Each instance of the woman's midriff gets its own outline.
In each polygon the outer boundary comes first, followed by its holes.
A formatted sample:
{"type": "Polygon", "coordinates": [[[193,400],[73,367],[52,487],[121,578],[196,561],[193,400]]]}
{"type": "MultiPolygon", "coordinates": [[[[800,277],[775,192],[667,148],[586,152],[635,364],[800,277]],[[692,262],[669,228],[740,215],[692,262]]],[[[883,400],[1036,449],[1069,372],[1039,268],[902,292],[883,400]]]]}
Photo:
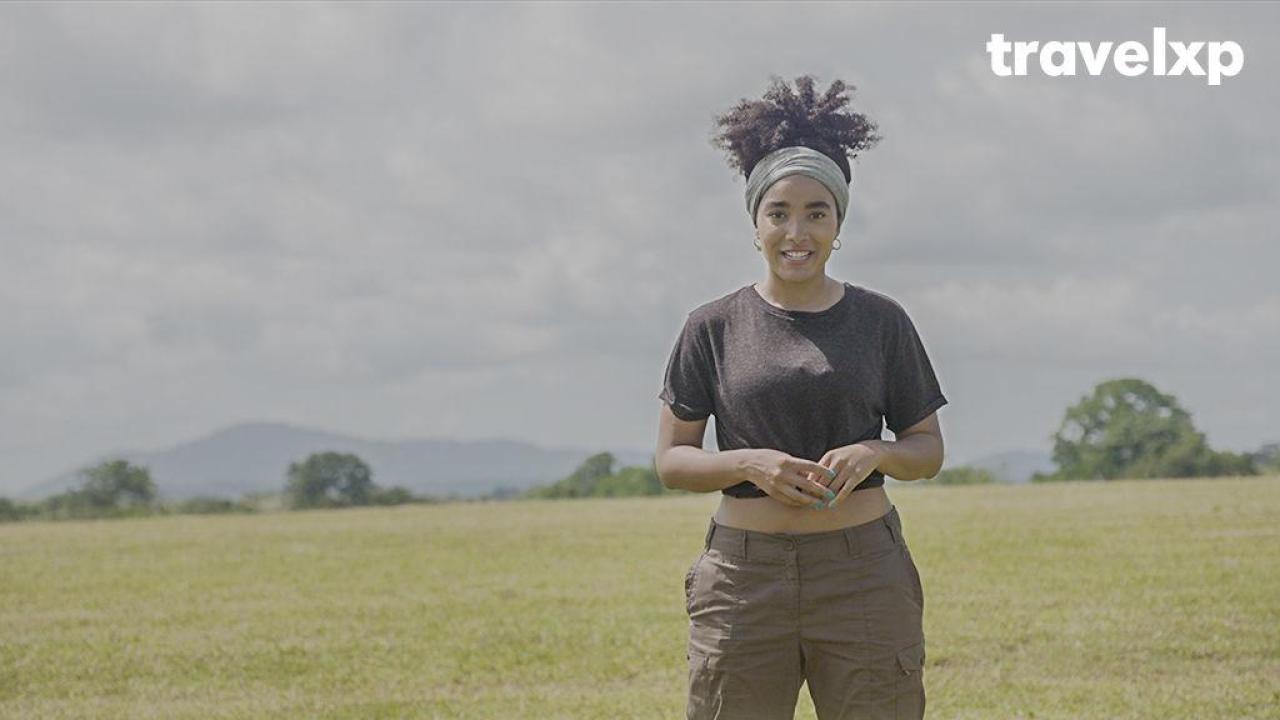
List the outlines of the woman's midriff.
{"type": "Polygon", "coordinates": [[[717,524],[753,531],[775,533],[813,533],[840,529],[873,521],[888,513],[892,506],[882,485],[852,492],[834,508],[813,509],[786,505],[768,496],[756,498],[738,498],[722,494],[720,504],[713,517],[717,524]]]}

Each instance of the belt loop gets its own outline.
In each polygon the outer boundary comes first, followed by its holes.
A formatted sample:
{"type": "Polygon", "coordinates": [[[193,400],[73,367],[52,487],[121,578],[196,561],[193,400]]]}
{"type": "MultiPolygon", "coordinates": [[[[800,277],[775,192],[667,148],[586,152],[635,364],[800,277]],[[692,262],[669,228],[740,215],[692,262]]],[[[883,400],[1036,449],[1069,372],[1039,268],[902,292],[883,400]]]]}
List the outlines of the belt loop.
{"type": "Polygon", "coordinates": [[[743,561],[749,560],[748,551],[748,538],[749,532],[744,530],[740,531],[741,540],[740,556],[743,561]]]}
{"type": "Polygon", "coordinates": [[[710,548],[712,537],[714,536],[716,525],[713,517],[710,521],[704,540],[704,551],[709,550],[710,548]]]}
{"type": "Polygon", "coordinates": [[[843,532],[849,556],[854,557],[858,554],[853,532],[846,527],[843,532]]]}

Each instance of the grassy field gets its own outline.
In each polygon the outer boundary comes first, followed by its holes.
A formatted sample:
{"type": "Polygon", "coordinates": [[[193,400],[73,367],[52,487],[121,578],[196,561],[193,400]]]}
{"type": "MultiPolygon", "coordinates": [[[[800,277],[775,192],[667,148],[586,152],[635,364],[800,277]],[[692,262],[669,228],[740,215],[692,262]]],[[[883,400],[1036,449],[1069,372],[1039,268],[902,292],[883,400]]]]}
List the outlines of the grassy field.
{"type": "MultiPolygon", "coordinates": [[[[183,516],[124,520],[0,525],[0,718],[683,718],[686,676],[683,574],[698,553],[716,496],[482,503],[241,516],[183,516]]],[[[928,718],[1225,718],[1280,718],[1280,478],[944,487],[906,485],[890,488],[926,589],[928,718]]],[[[802,688],[797,717],[814,718],[806,687],[802,688]]]]}

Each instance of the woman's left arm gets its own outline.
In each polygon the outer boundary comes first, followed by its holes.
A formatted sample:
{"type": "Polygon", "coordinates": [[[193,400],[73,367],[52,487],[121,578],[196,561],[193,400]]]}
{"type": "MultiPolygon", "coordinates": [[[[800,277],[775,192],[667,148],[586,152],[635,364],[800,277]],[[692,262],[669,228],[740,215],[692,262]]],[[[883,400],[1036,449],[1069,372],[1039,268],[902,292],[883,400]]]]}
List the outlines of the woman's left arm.
{"type": "Polygon", "coordinates": [[[896,434],[894,441],[871,439],[829,450],[818,462],[829,469],[829,478],[815,478],[837,493],[827,507],[834,507],[841,503],[863,479],[875,470],[900,480],[914,480],[933,477],[939,472],[943,461],[944,448],[938,420],[934,411],[924,419],[896,434]]]}
{"type": "Polygon", "coordinates": [[[907,481],[935,477],[940,470],[943,461],[944,447],[936,412],[895,435],[895,441],[870,440],[859,443],[873,447],[879,457],[874,469],[901,481],[907,481]]]}

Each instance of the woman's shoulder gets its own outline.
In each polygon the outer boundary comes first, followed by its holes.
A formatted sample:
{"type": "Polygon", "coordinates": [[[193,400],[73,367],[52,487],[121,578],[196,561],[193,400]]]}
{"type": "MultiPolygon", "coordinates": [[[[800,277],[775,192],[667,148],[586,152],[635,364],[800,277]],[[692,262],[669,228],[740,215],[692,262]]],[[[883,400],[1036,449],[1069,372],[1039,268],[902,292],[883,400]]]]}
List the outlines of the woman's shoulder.
{"type": "Polygon", "coordinates": [[[847,288],[855,293],[855,298],[859,303],[863,312],[882,317],[900,319],[907,318],[907,313],[902,303],[884,292],[867,287],[846,282],[847,288]]]}
{"type": "Polygon", "coordinates": [[[704,326],[722,324],[728,320],[735,312],[741,309],[740,299],[744,291],[753,291],[750,284],[744,286],[723,294],[694,307],[689,313],[689,317],[692,322],[704,326]]]}

